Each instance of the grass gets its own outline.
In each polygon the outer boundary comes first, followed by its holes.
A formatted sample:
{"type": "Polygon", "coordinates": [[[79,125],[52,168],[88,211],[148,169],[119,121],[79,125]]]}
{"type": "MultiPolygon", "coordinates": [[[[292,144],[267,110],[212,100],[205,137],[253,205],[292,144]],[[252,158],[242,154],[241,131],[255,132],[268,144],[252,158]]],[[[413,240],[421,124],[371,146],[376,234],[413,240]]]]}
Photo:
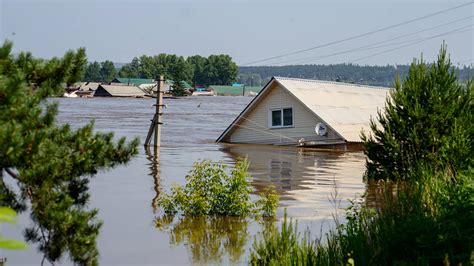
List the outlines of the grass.
{"type": "Polygon", "coordinates": [[[271,230],[263,233],[260,241],[255,241],[251,254],[250,264],[257,265],[417,265],[473,265],[472,255],[474,248],[474,200],[473,171],[468,171],[454,178],[448,174],[441,176],[435,176],[425,173],[417,181],[383,185],[384,196],[379,208],[370,208],[361,203],[354,202],[346,212],[347,224],[337,224],[337,228],[327,234],[327,241],[323,244],[318,240],[310,240],[308,231],[301,236],[297,232],[297,226],[284,219],[281,230],[271,230]]]}

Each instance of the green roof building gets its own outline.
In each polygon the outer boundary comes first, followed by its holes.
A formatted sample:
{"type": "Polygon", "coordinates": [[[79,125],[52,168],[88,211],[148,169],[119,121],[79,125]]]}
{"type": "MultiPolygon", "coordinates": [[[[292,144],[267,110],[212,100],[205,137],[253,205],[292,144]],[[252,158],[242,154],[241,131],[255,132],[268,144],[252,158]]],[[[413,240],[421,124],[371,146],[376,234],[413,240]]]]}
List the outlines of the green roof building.
{"type": "Polygon", "coordinates": [[[258,94],[262,89],[261,87],[249,86],[233,86],[215,85],[211,85],[207,88],[215,93],[214,94],[214,95],[223,96],[254,96],[258,94]]]}
{"type": "Polygon", "coordinates": [[[144,84],[149,84],[157,82],[153,79],[132,78],[131,78],[116,78],[112,80],[111,83],[119,83],[129,85],[138,86],[144,84]]]}

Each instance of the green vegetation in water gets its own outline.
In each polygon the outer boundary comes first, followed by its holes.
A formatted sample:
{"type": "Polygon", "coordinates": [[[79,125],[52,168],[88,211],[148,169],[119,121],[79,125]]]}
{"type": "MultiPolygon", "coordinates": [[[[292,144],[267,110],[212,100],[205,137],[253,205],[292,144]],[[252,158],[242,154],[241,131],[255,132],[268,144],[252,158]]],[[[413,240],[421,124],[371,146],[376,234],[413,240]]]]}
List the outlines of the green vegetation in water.
{"type": "Polygon", "coordinates": [[[270,217],[275,215],[278,204],[278,197],[273,188],[269,188],[261,195],[259,200],[255,203],[251,201],[250,196],[251,188],[249,182],[250,176],[248,172],[248,163],[246,159],[238,161],[234,169],[228,174],[226,165],[205,160],[195,163],[193,168],[186,177],[186,186],[173,186],[170,194],[162,193],[158,202],[158,206],[162,207],[166,215],[174,215],[179,213],[185,216],[198,216],[207,215],[248,217],[249,216],[259,216],[270,217]]]}
{"type": "Polygon", "coordinates": [[[252,202],[250,196],[251,189],[249,181],[250,177],[248,170],[249,165],[246,159],[238,161],[235,167],[229,172],[226,165],[206,160],[196,162],[193,168],[186,177],[186,186],[173,186],[170,194],[161,193],[157,202],[159,207],[163,208],[164,215],[155,218],[155,226],[161,230],[169,232],[171,245],[176,245],[184,243],[191,253],[194,263],[222,263],[222,258],[224,254],[228,255],[230,262],[238,262],[245,251],[245,245],[249,237],[248,226],[250,220],[256,218],[265,218],[258,220],[264,225],[269,226],[273,225],[273,217],[275,216],[279,198],[273,187],[268,188],[261,193],[258,201],[252,202]],[[175,223],[176,214],[180,215],[175,223]]]}
{"type": "Polygon", "coordinates": [[[30,53],[21,53],[15,56],[11,54],[12,44],[8,41],[0,48],[0,206],[8,206],[18,211],[24,211],[29,208],[33,225],[25,230],[25,237],[28,242],[37,244],[38,250],[44,254],[43,263],[46,259],[53,264],[61,259],[66,252],[73,262],[80,265],[93,265],[98,263],[98,252],[96,242],[101,224],[97,217],[98,210],[88,208],[89,199],[88,186],[90,178],[100,170],[109,168],[128,162],[137,152],[138,138],[127,144],[124,137],[115,142],[113,133],[94,132],[92,123],[73,131],[69,125],[58,126],[55,122],[57,111],[57,103],[48,103],[47,98],[64,92],[64,86],[72,84],[82,76],[82,72],[87,61],[84,48],[67,52],[63,58],[53,58],[48,61],[34,58],[30,53]],[[15,188],[5,182],[7,175],[14,180],[15,188]]]}
{"type": "Polygon", "coordinates": [[[472,81],[463,86],[458,83],[443,45],[437,62],[429,67],[422,62],[412,64],[408,77],[392,93],[393,102],[387,102],[388,115],[379,115],[380,129],[376,129],[372,122],[375,138],[365,136],[365,143],[369,160],[367,166],[368,177],[378,179],[383,194],[382,201],[377,208],[369,208],[362,202],[353,202],[346,214],[346,224],[336,222],[337,228],[329,233],[324,243],[318,240],[308,240],[308,236],[297,242],[296,228],[284,221],[281,231],[264,232],[260,241],[255,241],[251,256],[251,264],[292,265],[426,265],[441,264],[472,265],[474,256],[474,196],[473,145],[472,94],[474,87],[472,81]]]}

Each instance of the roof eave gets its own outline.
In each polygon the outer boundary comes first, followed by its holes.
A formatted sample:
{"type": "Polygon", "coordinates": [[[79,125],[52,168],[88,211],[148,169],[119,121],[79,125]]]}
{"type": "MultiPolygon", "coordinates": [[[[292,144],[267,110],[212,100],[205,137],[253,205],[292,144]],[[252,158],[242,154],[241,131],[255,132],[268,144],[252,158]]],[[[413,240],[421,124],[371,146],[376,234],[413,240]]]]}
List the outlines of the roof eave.
{"type": "Polygon", "coordinates": [[[267,92],[268,88],[270,88],[272,83],[276,80],[275,77],[272,77],[258,94],[242,111],[233,121],[226,129],[217,139],[216,142],[223,142],[223,139],[234,129],[236,124],[241,120],[241,117],[247,113],[267,92]]]}

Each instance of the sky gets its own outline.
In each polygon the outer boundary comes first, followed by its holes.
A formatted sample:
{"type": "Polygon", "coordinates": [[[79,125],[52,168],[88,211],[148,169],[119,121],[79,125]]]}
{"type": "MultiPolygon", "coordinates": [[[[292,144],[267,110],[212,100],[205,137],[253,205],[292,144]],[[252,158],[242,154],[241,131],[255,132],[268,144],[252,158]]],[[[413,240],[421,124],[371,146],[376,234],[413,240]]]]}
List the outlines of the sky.
{"type": "Polygon", "coordinates": [[[292,0],[250,0],[246,1],[228,0],[177,0],[171,1],[133,0],[0,0],[0,41],[11,40],[14,44],[14,52],[29,51],[38,57],[47,58],[63,55],[67,50],[85,46],[89,61],[100,61],[109,60],[119,63],[128,63],[135,57],[168,53],[182,56],[220,54],[228,54],[240,65],[328,64],[349,63],[365,65],[405,64],[422,56],[427,61],[434,61],[443,40],[447,44],[451,59],[455,64],[468,65],[473,64],[474,45],[474,3],[469,1],[435,0],[361,0],[292,0]],[[369,35],[287,56],[283,55],[335,42],[465,4],[469,5],[369,35]]]}

